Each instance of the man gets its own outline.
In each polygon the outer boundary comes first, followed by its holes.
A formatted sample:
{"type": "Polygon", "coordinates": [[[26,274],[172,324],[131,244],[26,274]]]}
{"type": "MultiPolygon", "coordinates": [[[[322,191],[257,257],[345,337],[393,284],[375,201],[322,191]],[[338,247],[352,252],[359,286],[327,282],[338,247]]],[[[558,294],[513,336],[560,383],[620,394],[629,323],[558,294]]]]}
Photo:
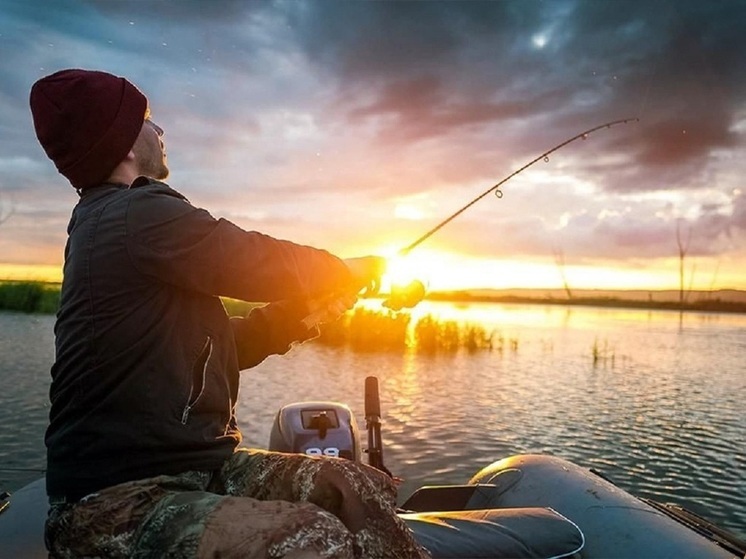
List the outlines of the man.
{"type": "Polygon", "coordinates": [[[384,267],[382,258],[365,257],[343,261],[326,252],[246,231],[191,205],[186,198],[162,182],[169,174],[161,129],[151,119],[146,97],[128,80],[107,73],[75,69],[61,71],[40,79],[31,89],[30,104],[37,136],[46,153],[81,196],[69,222],[60,308],[55,328],[57,357],[52,369],[50,424],[45,438],[48,451],[47,490],[51,502],[45,538],[52,557],[310,557],[428,557],[395,513],[395,490],[389,478],[374,469],[347,461],[238,449],[241,438],[235,415],[240,371],[315,335],[304,319],[311,314],[315,321],[333,319],[354,304],[356,291],[379,280],[384,267]],[[218,296],[270,303],[241,318],[228,318],[218,296]]]}

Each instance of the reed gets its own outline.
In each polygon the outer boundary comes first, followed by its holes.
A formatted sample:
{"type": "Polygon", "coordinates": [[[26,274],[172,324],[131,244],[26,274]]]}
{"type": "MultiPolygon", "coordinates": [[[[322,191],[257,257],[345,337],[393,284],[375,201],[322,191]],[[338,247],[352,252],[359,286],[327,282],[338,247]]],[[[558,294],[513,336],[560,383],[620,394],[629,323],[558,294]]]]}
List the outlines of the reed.
{"type": "Polygon", "coordinates": [[[610,363],[611,367],[614,368],[616,359],[614,348],[610,347],[607,340],[604,340],[603,345],[599,345],[598,339],[596,338],[592,347],[592,360],[594,368],[600,365],[606,366],[610,363]]]}
{"type": "Polygon", "coordinates": [[[379,351],[402,350],[408,346],[408,332],[410,317],[407,313],[397,313],[390,311],[375,311],[359,307],[351,313],[347,313],[337,321],[321,325],[318,342],[335,346],[350,346],[353,350],[364,351],[379,351]]]}
{"type": "Polygon", "coordinates": [[[493,348],[493,334],[489,334],[482,326],[471,324],[461,324],[455,321],[441,321],[430,315],[420,318],[414,326],[411,325],[411,316],[407,313],[387,311],[376,311],[358,307],[334,323],[322,325],[318,342],[333,346],[348,346],[357,351],[379,351],[402,350],[410,347],[419,352],[431,354],[441,352],[452,353],[462,349],[473,351],[493,348]]]}
{"type": "Polygon", "coordinates": [[[0,310],[30,313],[39,313],[54,314],[59,307],[60,293],[58,286],[46,284],[42,282],[0,282],[0,310]]]}
{"type": "Polygon", "coordinates": [[[492,350],[494,346],[494,332],[488,333],[481,325],[469,323],[462,324],[452,320],[440,321],[431,315],[426,315],[419,320],[414,328],[414,336],[417,349],[426,353],[445,352],[455,352],[462,348],[470,352],[481,350],[492,350]]]}

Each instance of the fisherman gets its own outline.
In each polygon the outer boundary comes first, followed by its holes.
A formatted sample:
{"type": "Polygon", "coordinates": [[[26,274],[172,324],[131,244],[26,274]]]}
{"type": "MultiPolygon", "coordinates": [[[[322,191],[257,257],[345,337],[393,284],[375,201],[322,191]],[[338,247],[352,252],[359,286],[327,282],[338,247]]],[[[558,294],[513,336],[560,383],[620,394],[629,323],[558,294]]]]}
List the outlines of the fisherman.
{"type": "Polygon", "coordinates": [[[52,557],[173,558],[233,557],[422,558],[429,556],[395,512],[396,489],[389,477],[370,467],[342,459],[320,458],[240,448],[241,436],[235,413],[240,372],[315,335],[316,327],[303,319],[312,314],[316,321],[334,320],[354,304],[358,291],[379,281],[385,267],[383,258],[371,256],[342,260],[328,252],[246,231],[195,206],[164,182],[169,174],[162,129],[153,122],[146,97],[127,79],[103,72],[69,68],[44,77],[32,86],[30,102],[36,135],[45,152],[81,196],[69,222],[60,305],[55,326],[56,358],[52,368],[50,423],[46,433],[49,510],[44,539],[52,557]],[[228,317],[219,296],[269,303],[241,317],[228,317]]]}

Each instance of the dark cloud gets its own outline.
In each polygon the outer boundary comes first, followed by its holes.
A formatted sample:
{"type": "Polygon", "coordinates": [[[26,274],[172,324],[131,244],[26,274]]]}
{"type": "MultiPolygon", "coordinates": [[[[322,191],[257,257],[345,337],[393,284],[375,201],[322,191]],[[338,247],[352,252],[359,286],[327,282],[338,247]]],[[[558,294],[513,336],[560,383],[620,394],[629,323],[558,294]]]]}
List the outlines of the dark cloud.
{"type": "Polygon", "coordinates": [[[380,141],[404,143],[430,137],[461,137],[499,121],[513,138],[517,150],[534,153],[537,125],[544,137],[558,140],[587,123],[639,115],[642,119],[631,144],[625,140],[602,140],[604,147],[626,150],[638,165],[635,179],[616,182],[601,176],[598,181],[612,191],[667,189],[655,176],[663,169],[678,178],[677,170],[704,164],[713,150],[734,147],[740,139],[732,130],[733,114],[744,97],[746,6],[737,2],[588,2],[556,3],[528,2],[457,2],[336,4],[319,2],[288,16],[310,61],[338,81],[340,102],[350,120],[381,118],[380,141]],[[509,121],[524,118],[523,126],[515,122],[508,128],[509,121]]]}
{"type": "MultiPolygon", "coordinates": [[[[490,108],[510,104],[509,98],[521,87],[527,88],[532,80],[521,80],[516,69],[529,62],[542,65],[541,58],[531,46],[531,35],[539,31],[544,20],[552,19],[552,11],[535,2],[520,3],[494,2],[322,3],[313,4],[313,9],[289,17],[298,31],[298,38],[311,63],[338,81],[339,101],[353,119],[364,113],[372,117],[378,108],[385,117],[392,109],[392,103],[398,104],[399,123],[422,121],[422,129],[437,135],[449,132],[448,122],[443,122],[443,114],[468,104],[490,108]],[[445,104],[442,111],[436,110],[435,104],[445,104]],[[407,93],[413,93],[419,97],[407,99],[407,93]]],[[[520,99],[520,106],[526,106],[533,97],[546,98],[546,90],[536,90],[520,99]]],[[[488,123],[496,118],[496,111],[482,111],[481,123],[488,123]]],[[[519,113],[506,107],[498,110],[509,118],[519,113]]],[[[450,124],[454,129],[463,123],[457,115],[450,124]]],[[[475,113],[469,120],[480,123],[479,114],[475,113]]]]}
{"type": "Polygon", "coordinates": [[[584,62],[590,67],[595,60],[615,64],[610,68],[618,85],[609,89],[605,104],[610,107],[623,108],[641,117],[639,140],[626,149],[635,156],[639,172],[636,180],[610,185],[614,191],[651,190],[670,187],[655,178],[662,171],[670,170],[678,180],[681,175],[676,169],[689,173],[698,166],[706,165],[714,149],[735,147],[740,140],[732,130],[735,114],[746,93],[746,60],[739,54],[745,45],[746,5],[735,2],[621,3],[588,2],[580,5],[572,44],[568,45],[570,52],[579,53],[588,50],[597,54],[584,62]]]}
{"type": "Polygon", "coordinates": [[[177,24],[199,24],[220,22],[227,23],[242,19],[246,16],[266,9],[268,3],[258,2],[247,2],[243,0],[180,0],[176,2],[160,1],[152,1],[148,2],[140,1],[135,3],[106,0],[83,0],[82,4],[92,7],[99,13],[110,16],[114,15],[129,16],[136,14],[145,19],[153,19],[164,23],[177,24]]]}
{"type": "Polygon", "coordinates": [[[421,139],[448,134],[465,127],[518,118],[528,115],[533,108],[530,104],[519,100],[515,101],[491,102],[480,98],[467,100],[447,99],[443,82],[434,76],[421,76],[421,77],[389,83],[382,90],[380,96],[368,105],[352,109],[349,113],[352,122],[372,116],[382,117],[386,121],[379,135],[379,139],[384,142],[409,143],[421,139]]]}
{"type": "MultiPolygon", "coordinates": [[[[437,68],[446,72],[455,62],[452,56],[462,42],[447,15],[450,10],[445,4],[433,2],[392,4],[384,2],[356,3],[339,3],[321,2],[289,15],[289,20],[298,33],[298,37],[312,62],[346,80],[361,81],[368,83],[405,76],[414,72],[437,68]]],[[[482,3],[473,5],[463,13],[470,14],[477,6],[482,10],[482,3]]]]}

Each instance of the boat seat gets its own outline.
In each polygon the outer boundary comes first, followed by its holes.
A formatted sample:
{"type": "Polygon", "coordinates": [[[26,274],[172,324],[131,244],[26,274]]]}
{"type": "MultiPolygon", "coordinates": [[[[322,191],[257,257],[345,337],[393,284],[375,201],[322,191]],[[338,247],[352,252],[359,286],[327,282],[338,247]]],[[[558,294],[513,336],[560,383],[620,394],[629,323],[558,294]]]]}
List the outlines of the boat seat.
{"type": "Polygon", "coordinates": [[[525,508],[487,509],[438,512],[400,513],[400,515],[414,533],[415,537],[432,555],[434,559],[495,559],[504,558],[517,559],[522,558],[543,559],[571,557],[583,548],[584,536],[576,525],[552,509],[535,507],[525,508]]]}

